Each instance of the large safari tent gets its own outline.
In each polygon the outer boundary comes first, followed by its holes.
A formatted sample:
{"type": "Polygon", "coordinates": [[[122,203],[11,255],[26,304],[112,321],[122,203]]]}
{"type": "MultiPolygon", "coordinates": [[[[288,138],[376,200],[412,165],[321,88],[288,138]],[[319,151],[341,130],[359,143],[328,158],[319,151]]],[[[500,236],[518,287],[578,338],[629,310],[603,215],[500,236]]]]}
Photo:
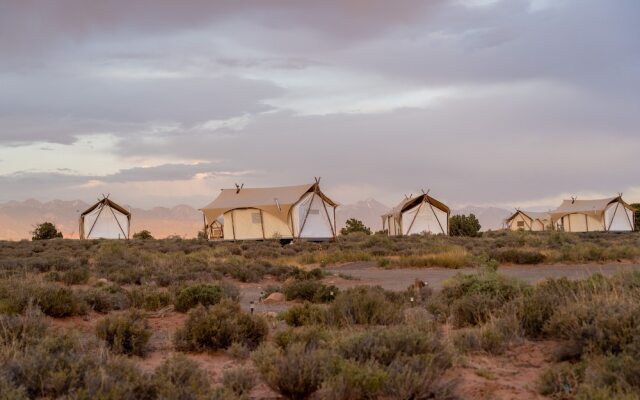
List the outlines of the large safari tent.
{"type": "Polygon", "coordinates": [[[624,232],[634,230],[634,212],[633,208],[623,201],[621,195],[611,198],[588,200],[578,200],[574,198],[570,200],[564,200],[562,204],[556,209],[551,212],[551,217],[556,228],[568,232],[596,232],[601,231],[624,232]]]}
{"type": "Polygon", "coordinates": [[[450,209],[444,204],[426,193],[423,193],[415,197],[407,197],[387,213],[382,216],[383,230],[386,230],[390,236],[399,236],[424,233],[440,234],[449,235],[449,225],[450,209]]]}
{"type": "Polygon", "coordinates": [[[129,239],[130,231],[131,213],[121,206],[112,201],[106,196],[82,213],[79,220],[79,233],[80,239],[129,239]]]}
{"type": "Polygon", "coordinates": [[[524,230],[529,231],[543,231],[552,227],[551,217],[548,212],[535,212],[519,210],[516,210],[516,212],[506,219],[506,225],[509,230],[516,231],[520,231],[524,230]]]}
{"type": "Polygon", "coordinates": [[[260,188],[246,188],[236,185],[235,189],[223,189],[219,195],[212,203],[201,209],[204,215],[206,230],[210,238],[230,240],[257,240],[277,238],[282,239],[298,239],[321,240],[336,238],[336,218],[335,211],[338,205],[320,190],[319,179],[315,183],[295,186],[260,188]]]}

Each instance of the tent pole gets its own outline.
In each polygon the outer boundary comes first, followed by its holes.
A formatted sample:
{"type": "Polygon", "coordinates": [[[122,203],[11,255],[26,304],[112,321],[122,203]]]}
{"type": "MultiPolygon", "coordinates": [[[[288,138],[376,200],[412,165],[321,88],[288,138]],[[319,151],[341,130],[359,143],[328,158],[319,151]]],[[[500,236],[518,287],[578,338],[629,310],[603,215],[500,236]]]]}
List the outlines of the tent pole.
{"type": "Polygon", "coordinates": [[[234,211],[236,210],[231,210],[231,217],[232,227],[233,239],[235,242],[236,238],[235,230],[234,215],[234,211]]]}
{"type": "Polygon", "coordinates": [[[105,205],[101,204],[100,209],[97,216],[92,225],[87,235],[88,238],[91,235],[92,231],[100,216],[105,205]]]}
{"type": "MultiPolygon", "coordinates": [[[[623,205],[623,209],[628,221],[630,225],[631,231],[634,231],[635,227],[634,228],[634,224],[629,217],[626,206],[623,205]]],[[[632,210],[633,215],[635,218],[635,211],[632,210]]]]}
{"type": "Polygon", "coordinates": [[[128,240],[128,238],[122,227],[117,218],[112,208],[109,205],[109,209],[114,217],[120,229],[123,234],[128,240]]]}
{"type": "Polygon", "coordinates": [[[618,207],[620,203],[618,202],[614,211],[614,213],[609,223],[609,229],[606,229],[606,226],[605,229],[607,231],[609,231],[617,212],[618,207]]]}
{"type": "Polygon", "coordinates": [[[203,211],[203,227],[206,240],[207,239],[209,239],[208,225],[206,219],[205,213],[203,211]]]}
{"type": "Polygon", "coordinates": [[[316,194],[315,190],[312,195],[312,197],[304,219],[300,229],[299,236],[298,234],[299,238],[300,238],[307,220],[309,214],[314,200],[316,195],[316,194]]]}
{"type": "Polygon", "coordinates": [[[440,227],[442,233],[445,234],[444,230],[442,226],[436,213],[433,206],[427,197],[427,201],[431,209],[434,216],[440,227]]]}
{"type": "Polygon", "coordinates": [[[323,199],[321,198],[322,203],[330,226],[333,238],[335,239],[336,235],[334,228],[331,222],[331,218],[330,217],[325,203],[323,199]]]}
{"type": "Polygon", "coordinates": [[[407,230],[406,235],[408,236],[415,221],[424,203],[424,200],[423,200],[418,207],[418,208],[410,225],[408,229],[407,230]]]}
{"type": "Polygon", "coordinates": [[[264,224],[263,213],[262,209],[258,210],[260,211],[261,224],[261,228],[262,232],[263,240],[266,239],[265,235],[264,224]]]}

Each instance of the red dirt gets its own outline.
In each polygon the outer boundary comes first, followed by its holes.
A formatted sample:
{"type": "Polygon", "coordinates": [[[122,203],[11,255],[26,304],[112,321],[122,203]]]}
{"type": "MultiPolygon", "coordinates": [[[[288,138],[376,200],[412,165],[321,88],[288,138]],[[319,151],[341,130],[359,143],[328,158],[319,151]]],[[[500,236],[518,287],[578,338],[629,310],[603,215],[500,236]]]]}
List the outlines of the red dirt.
{"type": "Polygon", "coordinates": [[[524,343],[512,347],[502,355],[470,354],[461,365],[453,368],[447,372],[446,378],[460,380],[456,391],[463,399],[479,399],[483,398],[490,399],[548,399],[536,392],[536,384],[541,373],[550,365],[549,355],[557,344],[553,342],[537,342],[525,341],[524,343]]]}

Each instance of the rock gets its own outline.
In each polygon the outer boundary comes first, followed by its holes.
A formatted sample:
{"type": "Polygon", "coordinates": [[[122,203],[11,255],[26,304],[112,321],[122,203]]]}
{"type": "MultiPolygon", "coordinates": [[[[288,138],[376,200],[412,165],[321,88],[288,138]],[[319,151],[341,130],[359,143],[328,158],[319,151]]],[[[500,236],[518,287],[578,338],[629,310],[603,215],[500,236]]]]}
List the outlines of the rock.
{"type": "Polygon", "coordinates": [[[284,302],[285,298],[284,294],[277,292],[273,292],[275,293],[272,293],[262,301],[265,304],[270,304],[284,302]]]}

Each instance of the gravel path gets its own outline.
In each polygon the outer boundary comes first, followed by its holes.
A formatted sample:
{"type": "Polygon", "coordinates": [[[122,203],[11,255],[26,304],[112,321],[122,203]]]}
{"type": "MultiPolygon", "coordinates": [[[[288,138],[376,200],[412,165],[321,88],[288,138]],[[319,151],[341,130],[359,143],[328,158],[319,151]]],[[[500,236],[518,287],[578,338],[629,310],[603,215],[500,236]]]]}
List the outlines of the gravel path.
{"type": "MultiPolygon", "coordinates": [[[[442,283],[457,273],[476,273],[477,269],[467,268],[457,270],[442,268],[421,268],[417,269],[407,268],[383,269],[376,267],[375,262],[357,262],[345,264],[339,267],[326,268],[328,272],[335,275],[325,278],[325,283],[335,285],[342,289],[363,285],[379,285],[388,290],[399,291],[406,289],[409,285],[413,284],[416,278],[428,282],[429,286],[438,289],[442,287],[442,283]],[[337,277],[338,273],[350,276],[357,279],[349,280],[337,277]]],[[[626,270],[640,269],[640,264],[619,263],[606,264],[567,265],[515,266],[503,266],[499,268],[499,273],[532,283],[549,278],[566,277],[572,279],[583,278],[595,273],[610,275],[626,270]]],[[[241,303],[244,309],[250,309],[250,301],[258,301],[262,286],[252,286],[241,288],[241,303]]],[[[280,304],[266,305],[255,302],[255,311],[260,312],[278,312],[288,308],[288,304],[280,304]]]]}

